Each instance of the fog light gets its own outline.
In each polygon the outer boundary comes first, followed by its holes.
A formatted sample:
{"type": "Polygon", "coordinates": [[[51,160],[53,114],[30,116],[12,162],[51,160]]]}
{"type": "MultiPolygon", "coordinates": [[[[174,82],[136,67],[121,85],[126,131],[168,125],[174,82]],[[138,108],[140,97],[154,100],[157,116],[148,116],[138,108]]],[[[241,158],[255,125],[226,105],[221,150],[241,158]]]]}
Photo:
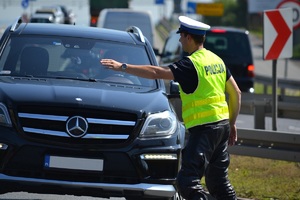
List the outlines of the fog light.
{"type": "Polygon", "coordinates": [[[8,147],[9,146],[3,143],[0,143],[0,150],[6,150],[8,147]]]}
{"type": "Polygon", "coordinates": [[[144,160],[177,160],[177,155],[175,154],[143,154],[139,156],[141,157],[140,158],[144,160]]]}

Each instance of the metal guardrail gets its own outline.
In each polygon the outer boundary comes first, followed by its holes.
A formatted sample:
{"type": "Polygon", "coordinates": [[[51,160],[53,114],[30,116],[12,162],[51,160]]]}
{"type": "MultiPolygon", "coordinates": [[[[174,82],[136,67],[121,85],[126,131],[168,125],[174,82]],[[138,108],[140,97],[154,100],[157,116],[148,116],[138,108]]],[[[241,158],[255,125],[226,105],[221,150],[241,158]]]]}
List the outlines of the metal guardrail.
{"type": "Polygon", "coordinates": [[[251,129],[238,129],[238,140],[235,146],[230,146],[228,151],[232,154],[248,156],[252,156],[256,157],[273,159],[278,160],[282,160],[296,162],[300,162],[300,134],[294,133],[285,132],[271,131],[251,129]]]}
{"type": "MultiPolygon", "coordinates": [[[[300,81],[285,79],[281,78],[279,78],[277,79],[278,83],[278,87],[280,88],[287,89],[295,89],[300,90],[300,81]]],[[[268,77],[257,75],[255,75],[255,82],[260,83],[264,85],[264,92],[266,95],[267,91],[267,86],[271,86],[272,82],[272,77],[268,77]]]]}
{"type": "MultiPolygon", "coordinates": [[[[257,122],[263,122],[265,116],[271,116],[272,110],[272,97],[271,95],[263,94],[259,94],[243,93],[242,96],[241,105],[241,109],[240,113],[243,114],[252,114],[254,115],[257,122]]],[[[299,119],[300,119],[300,97],[286,96],[280,96],[282,95],[278,96],[278,109],[277,107],[278,113],[278,117],[282,118],[299,119]]],[[[258,127],[263,129],[263,127],[258,127]]]]}

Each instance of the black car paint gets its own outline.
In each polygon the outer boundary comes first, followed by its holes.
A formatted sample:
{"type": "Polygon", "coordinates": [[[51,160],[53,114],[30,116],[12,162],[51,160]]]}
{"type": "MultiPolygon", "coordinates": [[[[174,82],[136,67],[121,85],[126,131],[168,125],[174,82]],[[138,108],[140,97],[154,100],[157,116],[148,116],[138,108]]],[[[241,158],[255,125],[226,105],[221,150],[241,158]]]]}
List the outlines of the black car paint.
{"type": "MultiPolygon", "coordinates": [[[[131,86],[124,84],[93,80],[43,77],[19,76],[8,75],[4,73],[0,75],[0,102],[6,106],[12,122],[12,127],[0,126],[0,142],[1,146],[0,153],[0,193],[12,191],[25,191],[39,193],[68,194],[107,197],[129,197],[134,196],[143,199],[144,197],[171,198],[176,195],[175,181],[180,165],[180,152],[183,147],[185,130],[182,124],[178,120],[176,129],[173,135],[145,138],[138,136],[147,117],[154,113],[160,113],[165,111],[174,112],[173,108],[170,103],[162,80],[155,80],[156,87],[131,86]],[[52,135],[44,135],[43,130],[38,134],[28,132],[22,127],[33,125],[39,127],[48,126],[46,131],[56,130],[65,131],[66,122],[57,121],[53,123],[48,118],[65,117],[69,118],[73,116],[81,116],[85,118],[95,118],[99,116],[113,120],[118,119],[135,121],[134,127],[117,127],[109,125],[94,127],[92,131],[101,132],[110,131],[114,134],[120,131],[130,131],[128,138],[119,140],[96,138],[79,138],[69,137],[66,133],[62,136],[52,135]],[[103,172],[98,172],[79,170],[51,169],[45,166],[45,159],[47,155],[84,158],[95,158],[104,160],[103,172]],[[143,160],[139,157],[144,153],[173,154],[177,155],[177,160],[148,161],[143,160]],[[47,115],[47,119],[33,121],[23,117],[29,113],[39,116],[47,115]]],[[[147,39],[145,43],[141,42],[136,34],[127,32],[87,27],[80,27],[68,25],[30,24],[24,24],[19,21],[14,28],[8,27],[1,39],[0,52],[1,57],[7,40],[11,37],[43,35],[45,36],[54,35],[79,38],[86,38],[143,46],[148,55],[151,64],[158,65],[152,48],[147,39]]]]}

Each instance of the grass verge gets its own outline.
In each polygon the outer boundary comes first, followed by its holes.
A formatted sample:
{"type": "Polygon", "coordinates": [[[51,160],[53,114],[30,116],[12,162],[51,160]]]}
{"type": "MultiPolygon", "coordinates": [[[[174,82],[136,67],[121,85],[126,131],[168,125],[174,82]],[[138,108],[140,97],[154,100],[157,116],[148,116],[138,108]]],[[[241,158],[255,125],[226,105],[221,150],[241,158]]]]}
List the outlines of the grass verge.
{"type": "MultiPolygon", "coordinates": [[[[229,169],[229,178],[239,198],[244,198],[256,200],[300,200],[300,163],[276,160],[261,158],[235,155],[231,155],[231,161],[229,169]]],[[[201,182],[205,188],[205,177],[201,181],[201,182]]]]}
{"type": "Polygon", "coordinates": [[[261,200],[300,200],[300,163],[268,159],[252,157],[243,156],[231,155],[231,162],[229,170],[229,176],[230,180],[236,191],[239,197],[261,200]]]}

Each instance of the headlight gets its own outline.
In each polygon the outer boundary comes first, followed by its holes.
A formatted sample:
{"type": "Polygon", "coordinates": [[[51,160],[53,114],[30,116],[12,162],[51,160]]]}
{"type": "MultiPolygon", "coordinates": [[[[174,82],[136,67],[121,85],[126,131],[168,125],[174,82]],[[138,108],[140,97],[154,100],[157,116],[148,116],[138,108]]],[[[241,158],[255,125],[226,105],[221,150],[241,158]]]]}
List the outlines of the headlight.
{"type": "Polygon", "coordinates": [[[151,154],[144,154],[140,155],[140,158],[143,160],[177,160],[177,155],[175,154],[163,154],[153,153],[151,154]]]}
{"type": "Polygon", "coordinates": [[[0,103],[0,125],[4,126],[8,126],[10,127],[12,126],[11,122],[6,106],[4,104],[0,103]]]}
{"type": "Polygon", "coordinates": [[[176,116],[172,113],[168,111],[164,111],[166,112],[152,114],[147,117],[147,118],[140,134],[140,137],[157,137],[171,135],[174,133],[177,127],[177,121],[176,116]]]}

